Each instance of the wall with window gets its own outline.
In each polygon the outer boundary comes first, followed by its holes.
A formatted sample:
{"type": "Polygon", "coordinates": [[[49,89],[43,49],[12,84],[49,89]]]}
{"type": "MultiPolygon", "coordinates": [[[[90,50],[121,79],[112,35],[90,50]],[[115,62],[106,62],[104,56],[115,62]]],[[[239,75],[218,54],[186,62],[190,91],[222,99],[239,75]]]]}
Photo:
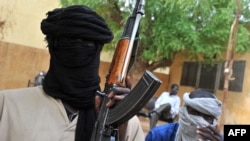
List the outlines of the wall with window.
{"type": "MultiPolygon", "coordinates": [[[[183,64],[181,78],[180,85],[185,86],[193,86],[191,87],[206,89],[212,92],[216,92],[216,90],[223,90],[224,86],[224,79],[225,81],[224,75],[224,71],[223,66],[224,68],[225,61],[222,61],[212,65],[196,62],[188,61],[184,61],[183,64]]],[[[243,83],[246,64],[246,60],[235,60],[233,64],[233,72],[230,80],[231,80],[229,84],[229,91],[240,92],[242,92],[243,88],[243,83]]]]}
{"type": "MultiPolygon", "coordinates": [[[[170,69],[170,83],[180,83],[180,90],[179,92],[182,97],[184,92],[189,92],[197,88],[204,88],[215,93],[218,98],[223,102],[223,96],[224,92],[223,89],[224,81],[223,66],[224,66],[223,62],[219,63],[212,67],[185,59],[184,55],[178,54],[176,57],[174,62],[170,69]]],[[[250,108],[250,86],[249,88],[250,80],[250,73],[249,69],[250,65],[250,54],[246,54],[244,55],[236,55],[234,63],[233,70],[232,80],[230,81],[229,90],[227,96],[225,104],[224,102],[226,108],[225,113],[225,124],[250,124],[250,111],[249,106],[250,108]]]]}

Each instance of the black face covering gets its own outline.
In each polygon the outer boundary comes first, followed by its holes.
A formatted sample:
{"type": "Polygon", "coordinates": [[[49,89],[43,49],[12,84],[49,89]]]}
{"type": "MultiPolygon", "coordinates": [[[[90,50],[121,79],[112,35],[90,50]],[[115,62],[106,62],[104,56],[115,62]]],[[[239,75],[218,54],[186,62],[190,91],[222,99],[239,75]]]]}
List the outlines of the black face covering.
{"type": "Polygon", "coordinates": [[[43,88],[46,93],[52,97],[60,99],[79,111],[78,121],[77,123],[75,141],[90,140],[91,133],[96,119],[95,104],[95,93],[99,88],[100,79],[98,73],[100,61],[100,52],[102,49],[104,43],[108,43],[113,39],[113,35],[104,20],[98,15],[86,6],[81,6],[78,5],[65,8],[56,9],[47,13],[48,17],[41,22],[41,31],[46,35],[46,39],[48,43],[49,51],[51,56],[49,69],[44,80],[43,88]]]}

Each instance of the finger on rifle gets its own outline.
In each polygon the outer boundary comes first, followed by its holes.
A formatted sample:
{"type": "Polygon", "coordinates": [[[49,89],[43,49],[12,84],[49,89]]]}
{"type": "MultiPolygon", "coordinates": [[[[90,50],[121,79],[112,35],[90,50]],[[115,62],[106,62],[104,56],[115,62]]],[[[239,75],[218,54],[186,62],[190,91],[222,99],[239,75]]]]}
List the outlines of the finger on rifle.
{"type": "Polygon", "coordinates": [[[128,94],[124,94],[122,95],[116,95],[112,98],[116,101],[120,101],[125,98],[128,94]]]}
{"type": "Polygon", "coordinates": [[[116,102],[112,99],[109,99],[109,100],[106,104],[107,107],[112,107],[115,103],[116,102]]]}
{"type": "Polygon", "coordinates": [[[126,85],[130,90],[132,87],[132,81],[130,76],[127,76],[126,81],[126,85]]]}
{"type": "Polygon", "coordinates": [[[111,99],[116,95],[128,94],[130,91],[130,89],[128,88],[119,87],[115,87],[108,93],[107,97],[108,95],[108,98],[112,98],[111,99]]]}
{"type": "Polygon", "coordinates": [[[95,97],[95,104],[96,110],[99,110],[100,108],[101,101],[101,97],[97,95],[95,97]]]}

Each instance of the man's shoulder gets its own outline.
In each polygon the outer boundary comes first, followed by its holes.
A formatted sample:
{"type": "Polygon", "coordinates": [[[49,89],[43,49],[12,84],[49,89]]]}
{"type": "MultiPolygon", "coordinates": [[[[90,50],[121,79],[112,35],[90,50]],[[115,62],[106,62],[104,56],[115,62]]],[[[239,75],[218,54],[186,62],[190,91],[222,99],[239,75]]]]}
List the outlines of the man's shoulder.
{"type": "Polygon", "coordinates": [[[152,129],[152,131],[161,132],[165,132],[168,131],[166,132],[173,131],[174,131],[178,129],[179,123],[177,122],[173,122],[175,123],[169,123],[157,126],[156,127],[152,129]]]}
{"type": "Polygon", "coordinates": [[[56,99],[46,94],[41,86],[39,86],[35,87],[19,88],[15,89],[1,90],[0,93],[0,107],[4,105],[2,104],[6,104],[10,106],[23,107],[25,108],[31,106],[29,105],[35,106],[33,105],[40,106],[41,106],[45,104],[46,103],[60,103],[62,102],[58,99],[56,99]]]}
{"type": "Polygon", "coordinates": [[[165,95],[169,95],[169,92],[165,91],[161,93],[161,96],[165,95]]]}
{"type": "Polygon", "coordinates": [[[177,99],[180,99],[180,96],[179,95],[175,95],[173,96],[177,99]]]}
{"type": "Polygon", "coordinates": [[[23,88],[18,88],[4,89],[0,90],[0,94],[1,92],[2,94],[5,93],[12,94],[13,93],[26,91],[30,91],[38,88],[36,87],[25,87],[23,88]]]}
{"type": "Polygon", "coordinates": [[[169,123],[162,125],[154,127],[154,128],[150,130],[151,131],[147,134],[146,139],[146,141],[163,140],[171,141],[174,140],[174,139],[176,135],[177,129],[178,131],[179,124],[177,123],[169,123]]]}
{"type": "Polygon", "coordinates": [[[169,94],[169,92],[167,91],[163,91],[162,94],[169,94]]]}
{"type": "Polygon", "coordinates": [[[42,94],[43,92],[42,87],[28,87],[26,88],[20,88],[10,89],[0,90],[0,96],[2,97],[4,96],[6,98],[16,98],[14,99],[28,96],[38,96],[35,94],[40,94],[38,93],[42,94]]]}

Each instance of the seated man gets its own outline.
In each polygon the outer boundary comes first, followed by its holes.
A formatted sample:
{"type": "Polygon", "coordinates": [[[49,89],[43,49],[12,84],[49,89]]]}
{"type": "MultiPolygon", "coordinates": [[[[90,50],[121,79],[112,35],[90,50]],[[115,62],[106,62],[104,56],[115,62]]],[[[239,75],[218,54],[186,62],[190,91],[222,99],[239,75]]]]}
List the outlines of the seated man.
{"type": "Polygon", "coordinates": [[[170,92],[163,92],[160,96],[156,101],[154,105],[154,109],[151,111],[150,112],[150,116],[149,114],[150,120],[150,129],[151,129],[156,126],[158,119],[162,119],[167,121],[169,122],[173,122],[173,120],[178,113],[180,105],[180,99],[178,95],[177,95],[179,87],[177,84],[173,84],[172,83],[170,92]]]}
{"type": "Polygon", "coordinates": [[[149,131],[149,132],[146,136],[146,141],[189,141],[205,140],[216,141],[222,141],[223,137],[219,134],[219,130],[216,129],[217,125],[217,120],[221,113],[222,104],[215,96],[215,95],[207,91],[203,90],[196,90],[190,93],[185,93],[183,97],[184,102],[184,106],[180,110],[179,119],[179,123],[172,123],[166,124],[156,127],[149,131]]]}

